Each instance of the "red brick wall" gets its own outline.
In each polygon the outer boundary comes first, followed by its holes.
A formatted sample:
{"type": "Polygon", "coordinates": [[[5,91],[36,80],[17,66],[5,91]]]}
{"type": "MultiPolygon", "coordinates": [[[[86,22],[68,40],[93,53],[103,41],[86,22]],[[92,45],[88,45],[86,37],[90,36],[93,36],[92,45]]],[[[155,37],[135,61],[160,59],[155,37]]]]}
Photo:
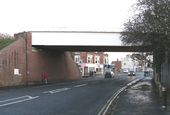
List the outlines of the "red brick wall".
{"type": "Polygon", "coordinates": [[[88,53],[93,56],[93,58],[92,62],[95,63],[94,60],[95,62],[95,55],[101,56],[100,57],[100,64],[104,64],[104,59],[105,55],[108,55],[103,53],[104,52],[96,52],[98,53],[92,52],[81,52],[81,58],[83,62],[83,63],[87,63],[87,53],[88,53]]]}
{"type": "Polygon", "coordinates": [[[121,61],[117,61],[119,60],[115,61],[111,61],[113,62],[111,63],[115,65],[115,71],[116,73],[120,72],[121,68],[121,61]]]}
{"type": "Polygon", "coordinates": [[[26,61],[25,44],[25,39],[23,39],[19,37],[15,42],[6,47],[1,50],[0,51],[0,87],[6,86],[21,85],[25,84],[26,83],[25,76],[25,69],[26,61]],[[19,71],[21,75],[19,76],[15,76],[14,73],[14,68],[19,69],[19,71]]]}
{"type": "Polygon", "coordinates": [[[87,63],[87,52],[81,52],[81,58],[83,62],[83,63],[87,63]]]}
{"type": "Polygon", "coordinates": [[[30,71],[29,80],[29,84],[33,84],[36,83],[41,82],[42,78],[42,76],[41,76],[43,72],[47,72],[49,76],[48,79],[49,82],[55,82],[59,80],[75,80],[80,79],[80,74],[78,68],[73,60],[73,59],[70,52],[65,52],[47,51],[38,51],[38,49],[35,50],[33,47],[33,52],[32,52],[30,60],[31,60],[30,65],[30,71]]]}
{"type": "Polygon", "coordinates": [[[0,51],[0,87],[9,86],[23,85],[30,84],[41,83],[41,75],[44,71],[48,72],[49,76],[49,82],[54,82],[58,80],[75,80],[80,79],[80,73],[78,68],[74,62],[70,52],[65,52],[47,51],[39,50],[32,48],[32,38],[31,33],[23,32],[24,33],[15,34],[15,38],[17,38],[17,41],[16,41],[10,45],[1,50],[0,51]],[[14,68],[18,68],[21,75],[19,76],[15,76],[14,73],[14,68]]]}
{"type": "Polygon", "coordinates": [[[100,53],[100,64],[104,64],[104,58],[106,54],[102,53],[100,53]]]}
{"type": "MultiPolygon", "coordinates": [[[[77,80],[81,78],[79,70],[71,54],[71,52],[58,52],[54,50],[45,50],[32,48],[32,45],[31,48],[29,50],[29,57],[28,61],[29,63],[28,68],[29,74],[28,76],[29,84],[34,84],[40,82],[42,82],[42,76],[41,76],[43,72],[47,72],[49,77],[48,78],[48,82],[55,82],[59,80],[77,80]]],[[[30,37],[29,40],[31,37],[31,35],[26,37],[30,37]]],[[[27,42],[30,43],[31,40],[27,42]]]]}
{"type": "Polygon", "coordinates": [[[65,71],[63,69],[63,61],[61,61],[63,57],[62,53],[57,53],[53,51],[38,51],[37,49],[35,53],[35,48],[33,53],[29,54],[31,55],[30,60],[30,64],[29,62],[30,66],[29,70],[30,72],[29,79],[29,83],[37,82],[41,82],[41,78],[42,78],[41,76],[43,72],[47,72],[49,75],[49,81],[53,81],[57,79],[61,79],[65,78],[63,76],[65,75],[65,71]]]}
{"type": "Polygon", "coordinates": [[[76,79],[80,79],[81,77],[80,73],[79,68],[75,62],[74,62],[72,54],[69,52],[65,52],[65,54],[64,52],[65,56],[64,60],[65,58],[65,63],[64,68],[66,68],[66,79],[71,80],[76,79]]]}

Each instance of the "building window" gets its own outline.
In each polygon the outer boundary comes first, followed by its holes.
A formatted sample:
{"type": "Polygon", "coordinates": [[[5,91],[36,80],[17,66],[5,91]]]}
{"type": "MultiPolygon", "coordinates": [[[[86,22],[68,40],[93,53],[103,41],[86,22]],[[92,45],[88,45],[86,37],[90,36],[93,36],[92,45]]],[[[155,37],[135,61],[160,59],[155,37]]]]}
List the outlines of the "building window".
{"type": "Polygon", "coordinates": [[[87,58],[87,63],[92,63],[92,55],[88,55],[87,58]]]}
{"type": "Polygon", "coordinates": [[[102,68],[96,68],[96,72],[99,73],[103,72],[102,71],[102,68]]]}
{"type": "Polygon", "coordinates": [[[87,57],[87,63],[90,63],[90,57],[87,57]]]}
{"type": "Polygon", "coordinates": [[[80,63],[80,55],[75,55],[74,60],[76,63],[80,63]]]}
{"type": "Polygon", "coordinates": [[[105,57],[104,60],[104,64],[108,64],[109,62],[108,61],[108,57],[105,57]]]}
{"type": "Polygon", "coordinates": [[[99,56],[95,56],[95,63],[98,64],[100,63],[100,57],[99,56]]]}

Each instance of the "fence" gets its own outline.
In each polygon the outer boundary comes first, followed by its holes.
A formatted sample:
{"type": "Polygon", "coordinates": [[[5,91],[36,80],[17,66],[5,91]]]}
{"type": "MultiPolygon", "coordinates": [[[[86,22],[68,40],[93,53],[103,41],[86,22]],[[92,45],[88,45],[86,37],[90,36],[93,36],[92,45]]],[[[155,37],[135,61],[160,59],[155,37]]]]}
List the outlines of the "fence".
{"type": "Polygon", "coordinates": [[[162,64],[161,67],[161,84],[169,90],[170,90],[170,64],[162,64]]]}

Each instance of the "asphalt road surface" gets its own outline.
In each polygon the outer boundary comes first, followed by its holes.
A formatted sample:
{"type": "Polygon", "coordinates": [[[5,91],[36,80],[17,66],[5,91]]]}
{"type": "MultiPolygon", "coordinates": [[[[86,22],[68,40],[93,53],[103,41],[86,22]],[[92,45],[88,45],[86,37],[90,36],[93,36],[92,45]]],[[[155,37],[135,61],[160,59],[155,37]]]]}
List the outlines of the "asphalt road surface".
{"type": "Polygon", "coordinates": [[[5,115],[97,115],[102,108],[110,97],[117,91],[122,87],[137,77],[128,77],[127,74],[121,74],[114,78],[109,78],[105,79],[101,77],[97,77],[85,79],[79,81],[65,82],[54,84],[27,87],[21,88],[5,89],[1,89],[0,92],[0,114],[5,115]]]}

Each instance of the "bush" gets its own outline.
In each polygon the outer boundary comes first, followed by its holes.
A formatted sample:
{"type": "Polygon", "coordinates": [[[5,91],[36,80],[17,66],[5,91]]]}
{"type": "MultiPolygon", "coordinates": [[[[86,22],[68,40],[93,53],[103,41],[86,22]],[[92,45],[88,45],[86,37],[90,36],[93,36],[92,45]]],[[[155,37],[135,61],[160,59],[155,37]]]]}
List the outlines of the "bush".
{"type": "Polygon", "coordinates": [[[1,34],[0,32],[0,49],[2,49],[10,44],[16,40],[11,36],[7,34],[1,34]]]}

